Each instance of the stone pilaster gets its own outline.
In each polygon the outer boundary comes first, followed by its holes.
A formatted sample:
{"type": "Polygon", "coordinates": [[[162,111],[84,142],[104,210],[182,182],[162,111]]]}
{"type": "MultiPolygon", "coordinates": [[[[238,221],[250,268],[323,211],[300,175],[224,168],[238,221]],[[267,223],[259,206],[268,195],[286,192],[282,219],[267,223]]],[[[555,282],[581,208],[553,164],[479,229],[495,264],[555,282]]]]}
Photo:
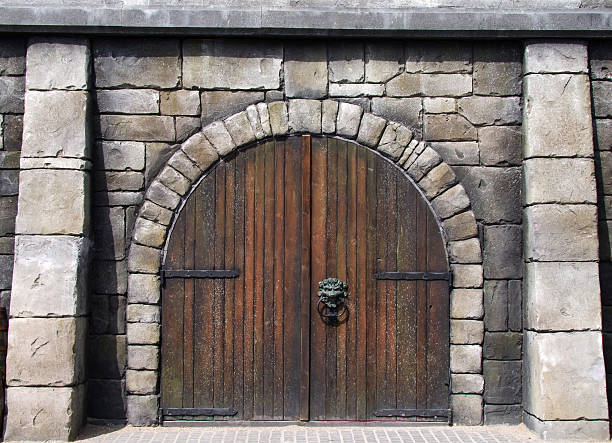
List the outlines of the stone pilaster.
{"type": "Polygon", "coordinates": [[[7,399],[6,440],[70,440],[75,438],[84,420],[85,381],[84,352],[87,324],[86,285],[90,242],[89,237],[90,162],[89,97],[88,87],[90,57],[89,42],[84,39],[62,38],[34,38],[29,43],[26,61],[26,84],[24,124],[15,248],[15,257],[7,365],[7,399]]]}
{"type": "Polygon", "coordinates": [[[529,42],[525,48],[524,71],[524,144],[523,148],[525,241],[524,250],[526,278],[525,285],[524,388],[523,392],[524,422],[544,439],[608,439],[609,435],[605,375],[602,349],[600,293],[597,262],[598,258],[597,217],[593,140],[586,42],[553,41],[549,42],[529,42]]]}

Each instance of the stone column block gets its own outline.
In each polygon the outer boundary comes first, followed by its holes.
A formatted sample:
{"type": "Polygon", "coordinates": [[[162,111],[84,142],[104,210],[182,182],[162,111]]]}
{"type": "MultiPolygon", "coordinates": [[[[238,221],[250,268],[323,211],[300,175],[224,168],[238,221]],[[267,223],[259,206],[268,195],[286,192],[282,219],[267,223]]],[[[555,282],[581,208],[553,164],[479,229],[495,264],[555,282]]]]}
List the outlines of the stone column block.
{"type": "Polygon", "coordinates": [[[543,421],[525,412],[523,420],[527,427],[534,431],[545,440],[562,440],[567,441],[569,436],[573,440],[600,441],[609,441],[609,424],[607,420],[596,420],[592,421],[588,420],[548,421],[543,421]]]}
{"type": "Polygon", "coordinates": [[[531,158],[524,161],[524,179],[525,183],[524,194],[524,202],[528,205],[540,203],[596,203],[597,196],[596,191],[595,169],[593,160],[585,158],[564,159],[560,158],[531,158]],[[576,177],[581,178],[576,181],[576,177]]]}
{"type": "Polygon", "coordinates": [[[29,440],[46,441],[51,440],[70,441],[76,438],[79,430],[85,421],[85,385],[81,384],[73,387],[8,387],[7,392],[7,404],[11,410],[6,419],[6,428],[4,436],[5,441],[18,441],[29,440]]]}
{"type": "Polygon", "coordinates": [[[150,426],[157,423],[157,416],[159,404],[158,395],[127,395],[127,419],[129,423],[135,426],[150,426]]]}
{"type": "Polygon", "coordinates": [[[450,346],[451,373],[475,373],[477,374],[481,372],[482,364],[482,347],[478,345],[456,345],[454,344],[450,346]]]}
{"type": "Polygon", "coordinates": [[[306,45],[302,43],[289,43],[285,45],[284,54],[285,61],[284,66],[285,93],[288,98],[298,97],[312,99],[325,97],[327,90],[327,49],[325,44],[319,44],[310,42],[306,45]]]}
{"type": "Polygon", "coordinates": [[[452,394],[451,398],[453,413],[453,423],[459,425],[480,425],[482,422],[482,396],[480,395],[452,394]]]}
{"type": "Polygon", "coordinates": [[[87,321],[86,317],[66,318],[14,318],[10,319],[7,361],[7,385],[12,386],[68,386],[80,384],[85,381],[84,360],[84,355],[87,321]]]}
{"type": "Polygon", "coordinates": [[[587,43],[578,41],[572,42],[539,42],[533,41],[528,43],[525,49],[523,70],[525,74],[542,73],[588,73],[587,63],[588,59],[587,52],[587,43]]]}
{"type": "Polygon", "coordinates": [[[458,319],[482,319],[484,314],[483,301],[483,293],[482,289],[453,289],[451,296],[451,304],[450,308],[451,318],[458,319]]]}
{"type": "Polygon", "coordinates": [[[30,39],[27,52],[26,63],[27,76],[25,86],[29,89],[48,90],[55,89],[84,90],[88,88],[89,80],[89,67],[90,51],[87,39],[80,39],[48,36],[43,38],[38,37],[30,39]],[[50,62],[54,67],[50,70],[50,62]]]}

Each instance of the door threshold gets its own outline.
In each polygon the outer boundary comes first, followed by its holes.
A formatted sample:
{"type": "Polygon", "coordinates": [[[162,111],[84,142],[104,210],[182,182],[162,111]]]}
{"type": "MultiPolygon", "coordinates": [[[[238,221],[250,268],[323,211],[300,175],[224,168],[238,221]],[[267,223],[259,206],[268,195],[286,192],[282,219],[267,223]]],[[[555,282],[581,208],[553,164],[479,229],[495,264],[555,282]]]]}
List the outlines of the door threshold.
{"type": "Polygon", "coordinates": [[[267,421],[263,420],[259,421],[242,421],[208,420],[164,420],[161,425],[165,427],[269,427],[282,427],[289,426],[312,427],[396,427],[449,426],[449,422],[433,421],[341,421],[267,421]]]}

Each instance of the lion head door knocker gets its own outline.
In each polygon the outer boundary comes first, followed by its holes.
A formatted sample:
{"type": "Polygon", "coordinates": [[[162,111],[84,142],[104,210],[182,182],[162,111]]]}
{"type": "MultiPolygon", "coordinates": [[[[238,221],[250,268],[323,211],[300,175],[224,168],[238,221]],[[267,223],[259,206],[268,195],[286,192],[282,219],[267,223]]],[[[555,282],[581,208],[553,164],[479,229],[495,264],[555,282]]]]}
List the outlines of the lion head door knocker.
{"type": "Polygon", "coordinates": [[[345,301],[348,297],[348,285],[344,282],[336,278],[327,278],[319,283],[319,290],[317,294],[319,298],[317,305],[317,310],[323,321],[331,325],[337,325],[347,320],[348,316],[347,308],[345,301]]]}

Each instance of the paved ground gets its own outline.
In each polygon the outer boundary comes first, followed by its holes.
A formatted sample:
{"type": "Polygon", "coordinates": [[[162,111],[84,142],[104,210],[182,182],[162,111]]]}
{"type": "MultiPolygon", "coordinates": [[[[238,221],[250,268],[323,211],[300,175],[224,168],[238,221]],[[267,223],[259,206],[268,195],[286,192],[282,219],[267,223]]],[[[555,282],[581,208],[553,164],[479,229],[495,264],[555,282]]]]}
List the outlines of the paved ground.
{"type": "Polygon", "coordinates": [[[351,426],[335,427],[296,426],[274,427],[206,427],[174,428],[170,427],[144,428],[125,427],[120,429],[97,426],[87,426],[78,441],[113,443],[233,443],[282,443],[286,442],[299,443],[401,443],[405,442],[416,443],[456,443],[460,442],[481,443],[485,442],[498,443],[533,442],[541,442],[522,425],[518,426],[458,427],[437,426],[387,427],[355,427],[351,426]]]}

